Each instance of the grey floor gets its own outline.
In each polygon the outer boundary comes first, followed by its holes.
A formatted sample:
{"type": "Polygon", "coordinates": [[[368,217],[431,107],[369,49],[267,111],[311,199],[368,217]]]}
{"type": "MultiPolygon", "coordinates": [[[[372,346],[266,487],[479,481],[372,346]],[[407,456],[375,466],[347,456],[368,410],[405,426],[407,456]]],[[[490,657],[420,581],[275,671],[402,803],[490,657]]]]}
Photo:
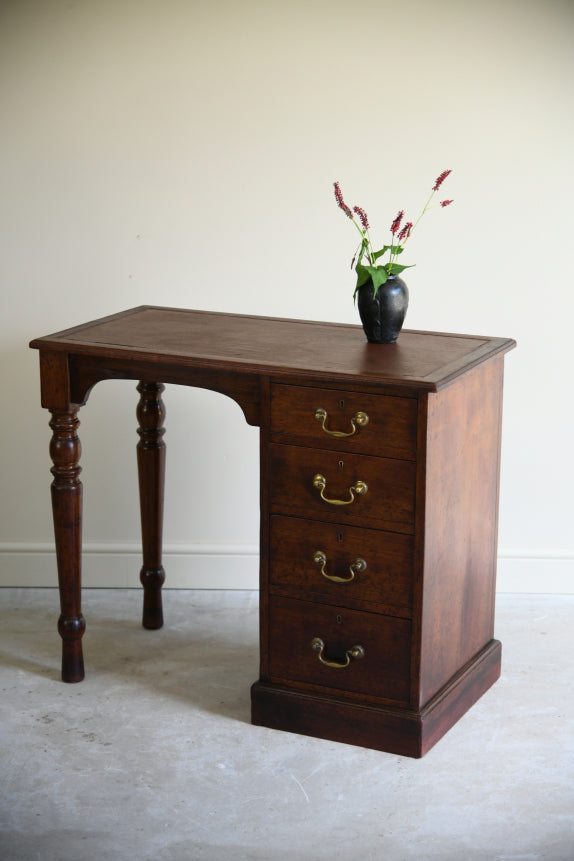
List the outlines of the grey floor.
{"type": "Polygon", "coordinates": [[[88,590],[84,593],[86,680],[75,686],[59,682],[59,639],[53,628],[58,611],[56,591],[7,589],[0,592],[0,739],[1,743],[0,856],[2,860],[138,859],[228,861],[399,859],[574,859],[574,671],[573,666],[574,596],[498,595],[497,635],[503,642],[503,677],[424,759],[416,760],[255,727],[249,724],[249,687],[258,675],[257,593],[244,592],[170,591],[165,593],[166,625],[160,632],[144,631],[139,624],[141,595],[135,590],[88,590]]]}

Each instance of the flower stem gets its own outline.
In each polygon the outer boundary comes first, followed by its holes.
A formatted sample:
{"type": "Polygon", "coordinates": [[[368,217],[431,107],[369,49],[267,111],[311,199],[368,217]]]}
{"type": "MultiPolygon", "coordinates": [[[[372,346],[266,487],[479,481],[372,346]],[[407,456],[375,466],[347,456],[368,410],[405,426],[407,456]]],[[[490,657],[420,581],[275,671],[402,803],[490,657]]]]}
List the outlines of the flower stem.
{"type": "Polygon", "coordinates": [[[351,220],[360,234],[362,239],[362,245],[365,238],[367,242],[366,252],[368,261],[370,265],[374,265],[372,253],[372,244],[367,230],[360,227],[353,217],[351,220]]]}
{"type": "Polygon", "coordinates": [[[437,191],[433,190],[416,222],[414,224],[411,233],[412,233],[426,212],[436,192],[437,191]]]}

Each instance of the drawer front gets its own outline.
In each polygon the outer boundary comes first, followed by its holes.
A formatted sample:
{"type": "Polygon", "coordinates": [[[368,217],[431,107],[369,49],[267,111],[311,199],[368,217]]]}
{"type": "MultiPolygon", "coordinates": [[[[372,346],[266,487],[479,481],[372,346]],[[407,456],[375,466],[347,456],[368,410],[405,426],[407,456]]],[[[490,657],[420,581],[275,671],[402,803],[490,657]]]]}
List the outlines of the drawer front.
{"type": "Polygon", "coordinates": [[[399,531],[413,532],[416,467],[415,462],[403,460],[349,454],[327,450],[285,445],[271,444],[269,448],[270,483],[270,506],[273,513],[291,514],[309,518],[376,527],[388,526],[399,531]],[[367,485],[366,492],[362,493],[358,481],[367,485]],[[317,476],[322,476],[321,486],[316,486],[317,476]]]}
{"type": "Polygon", "coordinates": [[[409,459],[415,459],[416,452],[417,400],[412,398],[365,394],[317,388],[275,384],[271,392],[271,428],[272,438],[277,441],[298,442],[303,445],[316,444],[320,446],[375,455],[409,459]]]}
{"type": "Polygon", "coordinates": [[[303,599],[310,598],[340,605],[349,605],[365,603],[380,604],[409,616],[412,605],[413,538],[409,535],[273,515],[270,521],[270,577],[271,589],[274,593],[303,599]]]}
{"type": "Polygon", "coordinates": [[[411,621],[367,612],[334,607],[274,596],[270,599],[270,623],[272,634],[270,646],[270,674],[272,681],[312,685],[407,703],[410,691],[410,647],[411,621]],[[350,657],[349,653],[356,647],[361,647],[363,657],[350,657]],[[322,653],[318,651],[317,639],[323,643],[322,653]],[[327,666],[321,659],[338,666],[327,666]]]}

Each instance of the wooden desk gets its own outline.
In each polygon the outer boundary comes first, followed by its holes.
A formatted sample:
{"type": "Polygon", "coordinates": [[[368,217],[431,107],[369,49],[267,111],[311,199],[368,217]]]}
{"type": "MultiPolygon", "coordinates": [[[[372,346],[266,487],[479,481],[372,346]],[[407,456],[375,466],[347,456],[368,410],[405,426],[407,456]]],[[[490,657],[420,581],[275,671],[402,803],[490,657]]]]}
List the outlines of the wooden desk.
{"type": "Polygon", "coordinates": [[[503,355],[516,344],[508,339],[404,331],[395,345],[368,344],[360,327],[143,306],[33,341],[30,346],[40,351],[42,406],[51,411],[52,497],[61,607],[58,629],[63,642],[62,678],[69,683],[83,679],[81,591],[81,530],[82,496],[78,411],[97,382],[113,378],[139,380],[137,449],[143,546],[144,627],[162,626],[162,521],[165,454],[162,393],[165,382],[200,387],[223,393],[238,402],[248,423],[261,428],[260,679],[252,687],[252,721],[257,724],[413,756],[422,756],[500,676],[500,643],[493,639],[503,355]]]}

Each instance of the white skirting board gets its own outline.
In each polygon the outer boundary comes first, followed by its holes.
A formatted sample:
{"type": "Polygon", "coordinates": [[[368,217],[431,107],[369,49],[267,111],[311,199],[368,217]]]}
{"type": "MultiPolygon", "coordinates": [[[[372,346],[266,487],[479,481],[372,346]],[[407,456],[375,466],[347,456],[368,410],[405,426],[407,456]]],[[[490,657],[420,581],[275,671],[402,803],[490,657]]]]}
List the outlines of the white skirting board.
{"type": "MultiPolygon", "coordinates": [[[[191,545],[165,544],[163,562],[166,573],[165,588],[194,589],[258,589],[258,547],[247,545],[191,545]]],[[[501,550],[498,557],[497,591],[516,593],[574,593],[574,551],[541,551],[501,550]]],[[[141,565],[140,547],[136,544],[84,543],[82,581],[84,588],[122,588],[139,587],[139,573],[141,565]]],[[[56,561],[52,543],[0,544],[0,587],[52,587],[57,585],[56,561]]]]}

